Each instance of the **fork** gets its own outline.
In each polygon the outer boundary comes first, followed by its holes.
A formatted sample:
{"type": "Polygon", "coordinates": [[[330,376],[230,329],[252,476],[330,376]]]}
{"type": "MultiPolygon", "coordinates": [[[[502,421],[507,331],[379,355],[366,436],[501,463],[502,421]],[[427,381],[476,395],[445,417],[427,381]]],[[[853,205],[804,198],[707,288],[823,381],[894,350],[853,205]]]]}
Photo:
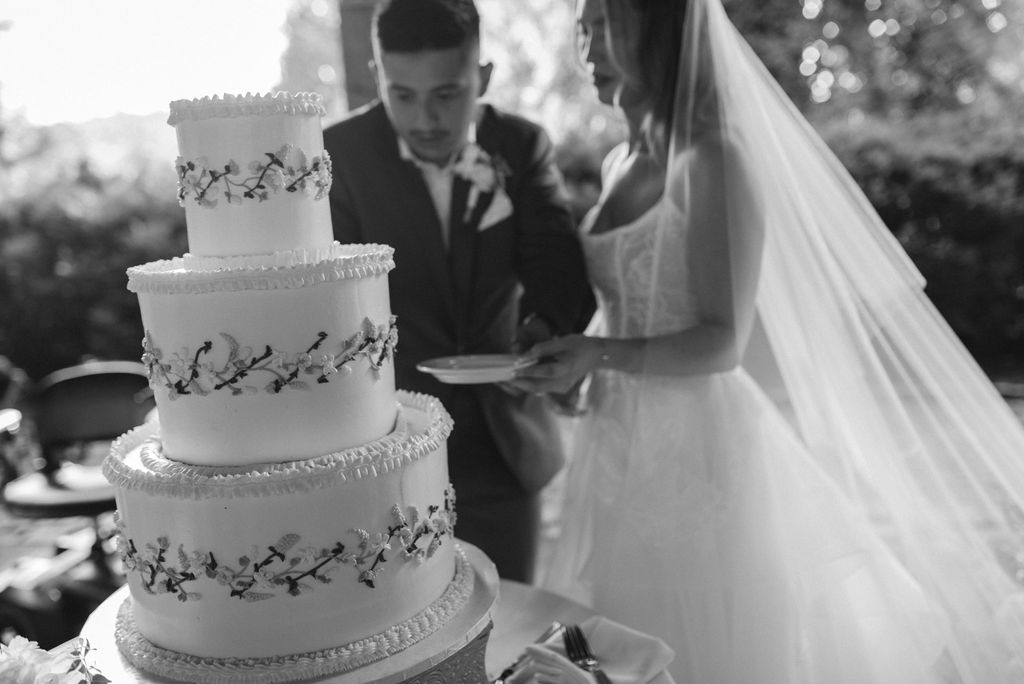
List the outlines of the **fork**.
{"type": "MultiPolygon", "coordinates": [[[[515,661],[499,674],[497,678],[492,681],[491,684],[505,684],[505,680],[509,678],[519,667],[527,657],[526,653],[522,653],[515,661]]],[[[562,624],[557,621],[553,621],[549,627],[535,640],[535,643],[544,643],[564,628],[562,624]]]]}
{"type": "Polygon", "coordinates": [[[591,673],[599,684],[612,684],[611,681],[601,668],[581,628],[577,624],[566,625],[563,635],[563,641],[568,658],[576,665],[582,669],[591,673]]]}

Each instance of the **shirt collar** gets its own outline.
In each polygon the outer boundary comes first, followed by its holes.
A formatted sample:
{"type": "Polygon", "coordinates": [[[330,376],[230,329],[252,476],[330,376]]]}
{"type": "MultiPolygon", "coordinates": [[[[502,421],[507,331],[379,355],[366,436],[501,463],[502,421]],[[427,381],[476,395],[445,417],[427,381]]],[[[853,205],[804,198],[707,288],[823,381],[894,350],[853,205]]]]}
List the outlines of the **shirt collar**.
{"type": "Polygon", "coordinates": [[[475,122],[471,122],[467,132],[467,142],[465,146],[456,153],[451,156],[447,164],[443,168],[437,165],[423,160],[416,156],[405,140],[401,136],[396,134],[398,145],[398,149],[400,158],[413,163],[420,168],[428,167],[433,169],[447,172],[451,170],[457,162],[465,148],[476,144],[476,126],[475,122]]]}

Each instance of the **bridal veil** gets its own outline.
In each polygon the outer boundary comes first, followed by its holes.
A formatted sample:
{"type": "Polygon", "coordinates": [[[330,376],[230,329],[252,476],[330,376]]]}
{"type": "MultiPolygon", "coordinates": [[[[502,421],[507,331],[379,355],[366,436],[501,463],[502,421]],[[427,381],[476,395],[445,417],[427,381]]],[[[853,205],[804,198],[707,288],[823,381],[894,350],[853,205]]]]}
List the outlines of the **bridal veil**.
{"type": "MultiPolygon", "coordinates": [[[[686,11],[668,141],[666,197],[689,213],[716,212],[726,236],[735,236],[758,220],[763,231],[763,254],[758,265],[740,248],[734,252],[727,287],[735,294],[737,323],[755,321],[743,364],[787,418],[811,456],[873,527],[944,618],[943,655],[951,681],[979,684],[1024,680],[1024,428],[925,295],[923,279],[843,166],[786,96],[729,20],[719,0],[690,0],[686,11]],[[683,161],[693,148],[713,137],[729,150],[713,165],[693,165],[683,161]],[[691,189],[711,182],[722,189],[718,207],[701,207],[712,199],[691,189]],[[756,287],[756,312],[742,312],[743,291],[756,287]]],[[[654,286],[678,270],[678,253],[668,244],[655,247],[654,286]]],[[[743,241],[729,238],[726,250],[743,241]]]]}

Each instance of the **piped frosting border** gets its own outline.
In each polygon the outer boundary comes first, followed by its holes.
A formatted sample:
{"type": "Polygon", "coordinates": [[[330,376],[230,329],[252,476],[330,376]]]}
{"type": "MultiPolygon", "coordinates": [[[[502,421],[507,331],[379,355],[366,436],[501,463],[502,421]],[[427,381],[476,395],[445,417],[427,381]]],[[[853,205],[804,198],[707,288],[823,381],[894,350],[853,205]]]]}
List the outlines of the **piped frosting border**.
{"type": "Polygon", "coordinates": [[[474,569],[462,548],[455,544],[455,573],[452,581],[439,598],[419,613],[377,634],[338,647],[300,654],[260,658],[220,658],[193,656],[158,647],[141,635],[134,622],[131,597],[126,598],[118,610],[115,631],[115,640],[120,650],[133,665],[148,672],[173,679],[201,684],[230,684],[255,681],[267,683],[286,682],[348,672],[384,659],[417,643],[442,628],[460,612],[473,594],[475,582],[474,569]]]}
{"type": "Polygon", "coordinates": [[[393,248],[384,244],[345,245],[335,242],[323,248],[290,250],[264,255],[218,257],[190,255],[155,261],[127,269],[129,291],[137,293],[172,294],[192,294],[223,291],[293,289],[342,280],[364,278],[389,273],[395,266],[393,248]]]}
{"type": "Polygon", "coordinates": [[[309,459],[256,466],[204,466],[187,464],[166,458],[161,451],[158,423],[151,422],[133,429],[115,441],[101,468],[110,483],[126,490],[139,490],[151,495],[192,499],[233,498],[301,493],[360,479],[385,475],[429,455],[443,446],[453,427],[452,419],[439,400],[428,395],[399,391],[399,418],[394,431],[387,436],[364,445],[309,459]],[[409,410],[424,412],[429,416],[429,426],[417,432],[404,413],[409,410]],[[129,456],[139,447],[140,467],[132,464],[129,456]]]}
{"type": "Polygon", "coordinates": [[[170,113],[167,123],[173,126],[188,120],[198,121],[204,119],[283,114],[298,115],[324,116],[326,111],[320,94],[311,92],[289,93],[283,91],[274,93],[247,93],[243,95],[229,94],[206,96],[200,98],[175,100],[170,103],[170,113]]]}

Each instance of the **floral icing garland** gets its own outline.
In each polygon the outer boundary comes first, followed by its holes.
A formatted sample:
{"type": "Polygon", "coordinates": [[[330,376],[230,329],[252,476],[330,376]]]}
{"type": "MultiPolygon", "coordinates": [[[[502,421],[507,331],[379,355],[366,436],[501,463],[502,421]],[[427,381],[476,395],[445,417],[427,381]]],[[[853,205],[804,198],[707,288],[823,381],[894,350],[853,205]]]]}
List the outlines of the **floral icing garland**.
{"type": "Polygon", "coordinates": [[[126,572],[138,574],[143,590],[151,594],[172,594],[181,602],[200,600],[203,593],[190,590],[191,583],[208,578],[227,588],[231,596],[247,601],[259,601],[276,597],[283,590],[287,595],[296,596],[315,589],[316,583],[328,584],[333,581],[332,574],[346,564],[358,570],[357,581],[373,589],[386,563],[397,558],[421,563],[435,554],[445,536],[451,536],[456,520],[453,489],[446,488],[444,506],[430,505],[424,517],[414,505],[403,512],[398,504],[393,505],[391,512],[395,523],[384,532],[371,533],[362,529],[350,530],[358,539],[355,549],[351,551],[339,540],[330,547],[296,547],[302,537],[294,533],[286,534],[269,547],[253,546],[251,552],[238,558],[235,565],[219,560],[212,550],[186,549],[182,543],[172,553],[170,538],[163,536],[139,549],[135,540],[129,538],[120,515],[115,513],[117,550],[126,572]],[[394,541],[400,545],[388,557],[394,541]],[[169,557],[176,555],[176,566],[169,557]]]}
{"type": "Polygon", "coordinates": [[[220,336],[228,344],[228,358],[219,368],[202,358],[213,351],[213,342],[207,339],[195,352],[186,348],[165,361],[165,354],[156,344],[148,329],[142,341],[143,350],[142,363],[146,366],[152,388],[162,386],[169,391],[171,399],[190,394],[205,396],[215,391],[228,390],[233,395],[250,394],[262,391],[276,394],[285,389],[310,389],[310,385],[299,377],[303,374],[316,376],[316,383],[327,383],[333,374],[351,374],[350,364],[360,358],[366,358],[373,373],[379,373],[385,361],[391,358],[397,345],[396,317],[392,314],[387,325],[376,325],[369,319],[364,319],[363,329],[346,340],[332,353],[320,350],[329,336],[325,331],[318,332],[315,340],[305,350],[289,354],[266,345],[260,355],[251,347],[243,347],[229,333],[221,332],[220,336]],[[245,379],[257,374],[270,377],[263,384],[243,383],[245,379]]]}
{"type": "Polygon", "coordinates": [[[247,168],[249,175],[243,176],[239,165],[233,158],[219,168],[212,168],[205,156],[189,161],[180,156],[176,160],[179,204],[184,206],[189,199],[202,207],[213,208],[222,196],[229,204],[240,204],[247,200],[266,201],[271,193],[284,192],[301,192],[318,200],[327,195],[332,181],[330,156],[325,149],[322,154],[308,159],[304,151],[289,143],[276,152],[265,152],[266,161],[257,160],[250,163],[247,168]]]}

